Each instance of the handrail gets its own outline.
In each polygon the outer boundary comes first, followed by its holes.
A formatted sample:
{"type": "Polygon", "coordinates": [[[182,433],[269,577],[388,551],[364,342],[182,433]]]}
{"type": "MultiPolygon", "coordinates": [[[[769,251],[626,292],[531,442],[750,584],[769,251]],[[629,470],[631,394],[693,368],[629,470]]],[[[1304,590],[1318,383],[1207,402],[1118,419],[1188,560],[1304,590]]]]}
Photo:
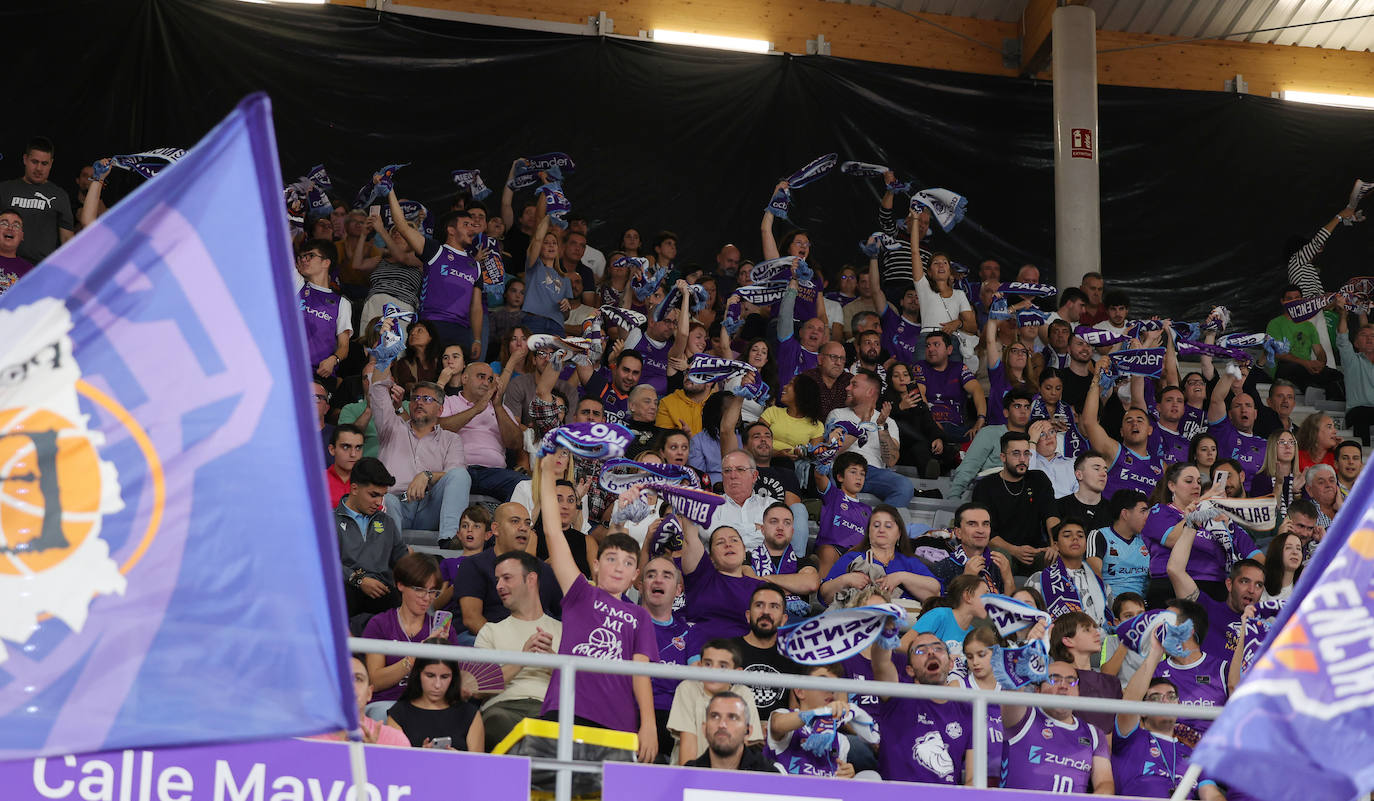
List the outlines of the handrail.
{"type": "Polygon", "coordinates": [[[760,672],[751,672],[742,677],[740,671],[627,660],[602,660],[578,656],[505,651],[465,646],[405,642],[349,637],[347,646],[354,652],[560,669],[559,739],[557,753],[556,801],[567,801],[571,798],[572,726],[576,674],[581,671],[596,673],[813,690],[835,690],[857,694],[967,702],[973,705],[974,787],[987,787],[987,708],[989,704],[1061,709],[1114,714],[1120,713],[1213,720],[1220,716],[1223,707],[1190,705],[980,689],[760,672]]]}

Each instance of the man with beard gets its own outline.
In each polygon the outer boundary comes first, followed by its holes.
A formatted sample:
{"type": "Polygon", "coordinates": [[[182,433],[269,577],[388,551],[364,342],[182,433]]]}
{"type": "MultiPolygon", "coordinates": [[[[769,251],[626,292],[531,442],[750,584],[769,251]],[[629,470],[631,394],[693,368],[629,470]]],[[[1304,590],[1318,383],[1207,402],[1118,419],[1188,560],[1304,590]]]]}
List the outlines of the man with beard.
{"type": "MultiPolygon", "coordinates": [[[[876,721],[882,734],[882,743],[878,753],[878,771],[884,780],[956,785],[973,783],[972,708],[965,702],[882,696],[876,721]]],[[[946,645],[932,632],[916,634],[909,646],[906,673],[922,686],[945,686],[952,663],[946,645]]],[[[899,674],[890,651],[879,638],[871,649],[874,680],[889,682],[899,682],[899,674]]]]}
{"type": "MultiPolygon", "coordinates": [[[[1063,793],[1114,794],[1114,785],[1107,738],[1100,730],[1077,717],[1071,710],[1002,705],[1002,712],[1005,735],[1002,787],[1063,793]]],[[[1038,693],[1073,697],[1078,697],[1078,672],[1072,663],[1056,661],[1049,665],[1047,679],[1039,685],[1038,693]]]]}
{"type": "Polygon", "coordinates": [[[1093,349],[1082,337],[1073,334],[1068,341],[1068,362],[1064,369],[1059,370],[1059,375],[1064,385],[1063,400],[1081,414],[1084,414],[1085,402],[1089,395],[1097,393],[1097,382],[1092,370],[1093,349]]]}
{"type": "MultiPolygon", "coordinates": [[[[825,419],[830,412],[845,405],[847,395],[846,390],[853,375],[845,369],[845,353],[843,345],[835,341],[829,341],[821,347],[817,366],[802,373],[815,380],[820,389],[821,419],[825,419]]],[[[877,335],[869,335],[876,343],[877,335]]]]}
{"type": "Polygon", "coordinates": [[[708,383],[699,383],[689,378],[684,378],[682,387],[659,401],[655,424],[659,428],[685,431],[691,438],[702,431],[702,410],[715,385],[708,383]]]}
{"type": "Polygon", "coordinates": [[[759,749],[745,747],[749,738],[757,735],[752,729],[747,705],[743,698],[734,692],[721,692],[713,696],[707,706],[703,734],[708,744],[706,751],[698,758],[687,762],[685,766],[726,770],[741,770],[765,772],[776,772],[773,763],[764,756],[759,749]]]}
{"type": "Polygon", "coordinates": [[[763,543],[749,550],[746,563],[756,575],[762,578],[773,575],[794,574],[813,577],[815,581],[814,587],[809,591],[802,587],[787,594],[786,607],[789,614],[801,618],[809,616],[810,604],[803,596],[815,591],[820,583],[817,571],[817,558],[813,555],[804,557],[794,549],[794,512],[783,502],[774,502],[765,510],[761,529],[763,543]]]}
{"type": "Polygon", "coordinates": [[[379,372],[369,389],[369,400],[379,438],[379,458],[398,482],[386,499],[386,511],[400,529],[438,529],[438,539],[450,539],[457,535],[463,510],[468,506],[471,483],[460,435],[441,428],[438,422],[445,396],[444,389],[431,382],[417,382],[410,389],[410,418],[407,422],[391,404],[391,390],[394,383],[389,370],[379,372]]]}
{"type": "Polygon", "coordinates": [[[602,370],[593,372],[589,366],[578,367],[578,374],[583,383],[582,396],[587,397],[598,397],[604,403],[606,422],[623,422],[627,415],[630,392],[639,384],[644,375],[645,361],[641,354],[627,345],[615,358],[612,371],[602,370]]]}
{"type": "Polygon", "coordinates": [[[882,389],[885,393],[888,386],[887,369],[885,363],[887,357],[882,345],[881,331],[877,330],[857,332],[854,337],[855,344],[853,360],[845,369],[848,374],[856,375],[862,370],[870,370],[878,375],[882,384],[882,389]]]}
{"type": "Polygon", "coordinates": [[[1043,472],[1028,470],[1031,450],[1028,436],[1022,432],[1008,431],[1000,440],[1002,468],[997,474],[985,477],[975,486],[972,499],[991,510],[992,536],[991,545],[1009,554],[1013,572],[1019,575],[1029,575],[1035,560],[1045,549],[1049,530],[1060,522],[1055,513],[1053,487],[1043,472]]]}
{"type": "Polygon", "coordinates": [[[1022,388],[1014,388],[1005,394],[1001,400],[1006,425],[985,425],[973,439],[962,460],[952,477],[951,497],[960,498],[965,491],[982,473],[999,468],[1000,438],[1009,431],[1027,433],[1034,397],[1032,393],[1022,388]]]}
{"type": "Polygon", "coordinates": [[[1110,460],[1104,494],[1110,496],[1121,489],[1133,489],[1149,495],[1163,475],[1163,462],[1159,456],[1150,451],[1149,443],[1152,430],[1147,413],[1142,408],[1132,407],[1123,416],[1120,430],[1121,442],[1109,437],[1098,418],[1100,394],[1095,388],[1099,374],[1111,363],[1108,357],[1103,357],[1091,370],[1090,379],[1094,387],[1081,410],[1082,414],[1078,422],[1081,431],[1087,438],[1093,450],[1110,460]]]}
{"type": "MultiPolygon", "coordinates": [[[[801,672],[801,667],[779,651],[777,640],[778,628],[787,622],[786,600],[782,590],[775,586],[764,584],[755,588],[750,598],[746,618],[749,632],[730,641],[739,647],[742,656],[741,667],[747,672],[796,674],[801,672]]],[[[787,708],[787,689],[758,685],[753,687],[755,703],[761,720],[766,720],[775,709],[787,708]]]]}
{"type": "MultiPolygon", "coordinates": [[[[1242,389],[1231,398],[1227,414],[1227,398],[1236,379],[1230,371],[1224,371],[1212,391],[1208,409],[1208,431],[1216,441],[1219,459],[1234,459],[1240,463],[1245,472],[1245,485],[1248,493],[1254,475],[1263,467],[1267,449],[1267,441],[1255,433],[1256,407],[1254,397],[1242,389]]],[[[1246,366],[1240,369],[1242,378],[1239,383],[1243,387],[1250,371],[1246,366]]]]}

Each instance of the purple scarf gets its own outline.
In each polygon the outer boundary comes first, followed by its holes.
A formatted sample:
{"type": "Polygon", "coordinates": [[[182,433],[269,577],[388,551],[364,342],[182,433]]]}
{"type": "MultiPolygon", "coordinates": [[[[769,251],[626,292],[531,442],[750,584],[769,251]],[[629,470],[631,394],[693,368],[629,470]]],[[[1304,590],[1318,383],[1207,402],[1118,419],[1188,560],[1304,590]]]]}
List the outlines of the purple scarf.
{"type": "MultiPolygon", "coordinates": [[[[1052,617],[1057,618],[1069,612],[1083,611],[1083,604],[1075,583],[1061,557],[1046,567],[1042,574],[1041,585],[1047,608],[1052,617]]],[[[1104,581],[1085,565],[1087,572],[1097,581],[1105,604],[1108,597],[1104,581]]],[[[1111,623],[1111,614],[1109,609],[1104,608],[1104,618],[1111,623]]]]}

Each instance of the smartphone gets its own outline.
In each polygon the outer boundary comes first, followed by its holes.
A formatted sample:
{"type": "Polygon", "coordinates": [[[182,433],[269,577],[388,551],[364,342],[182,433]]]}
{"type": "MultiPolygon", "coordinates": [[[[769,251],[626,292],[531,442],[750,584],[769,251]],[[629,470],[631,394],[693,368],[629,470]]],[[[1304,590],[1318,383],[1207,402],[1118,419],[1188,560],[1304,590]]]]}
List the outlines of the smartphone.
{"type": "Polygon", "coordinates": [[[453,613],[447,610],[438,610],[434,612],[434,619],[431,628],[431,636],[448,639],[453,613]]]}
{"type": "Polygon", "coordinates": [[[447,749],[451,747],[452,737],[450,736],[433,738],[427,747],[434,749],[447,749]]]}
{"type": "Polygon", "coordinates": [[[379,205],[373,205],[369,207],[369,216],[380,216],[381,206],[379,205]]]}
{"type": "Polygon", "coordinates": [[[1225,490],[1229,485],[1229,470],[1218,470],[1214,475],[1212,486],[1221,488],[1223,496],[1225,494],[1225,490]]]}

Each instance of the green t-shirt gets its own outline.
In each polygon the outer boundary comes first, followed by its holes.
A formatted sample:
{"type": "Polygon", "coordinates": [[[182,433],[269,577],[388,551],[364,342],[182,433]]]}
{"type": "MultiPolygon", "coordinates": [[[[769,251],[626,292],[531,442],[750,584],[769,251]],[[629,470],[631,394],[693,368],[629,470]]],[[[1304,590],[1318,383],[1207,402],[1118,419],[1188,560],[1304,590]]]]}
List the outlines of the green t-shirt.
{"type": "Polygon", "coordinates": [[[1289,347],[1289,354],[1299,359],[1313,359],[1313,346],[1320,344],[1318,332],[1312,321],[1295,322],[1285,314],[1270,320],[1265,332],[1274,339],[1286,342],[1289,347]]]}
{"type": "MultiPolygon", "coordinates": [[[[353,424],[363,413],[366,409],[366,399],[361,399],[341,407],[338,420],[339,424],[353,424]]],[[[374,423],[370,418],[364,434],[363,457],[377,458],[379,451],[379,441],[377,431],[374,423]]]]}

